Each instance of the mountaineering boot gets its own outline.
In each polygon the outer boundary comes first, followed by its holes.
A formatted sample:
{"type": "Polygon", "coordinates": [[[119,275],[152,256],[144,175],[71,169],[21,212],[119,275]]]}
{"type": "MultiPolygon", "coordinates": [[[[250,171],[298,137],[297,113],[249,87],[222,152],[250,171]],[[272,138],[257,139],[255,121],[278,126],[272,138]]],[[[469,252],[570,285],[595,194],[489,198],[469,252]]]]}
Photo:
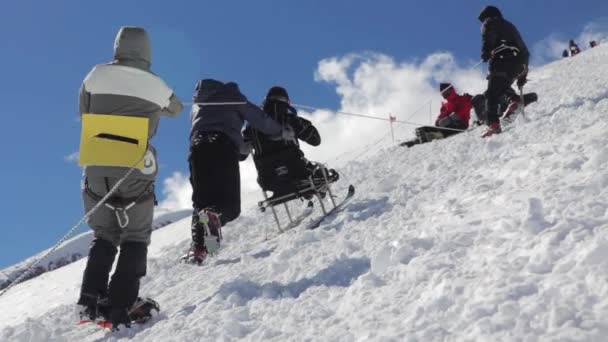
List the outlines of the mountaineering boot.
{"type": "Polygon", "coordinates": [[[158,303],[150,298],[144,298],[138,297],[134,304],[127,310],[123,308],[115,308],[111,309],[108,315],[108,319],[111,324],[111,327],[113,331],[119,330],[120,325],[124,325],[126,328],[130,328],[132,323],[142,324],[146,322],[154,316],[160,311],[160,307],[158,303]]]}
{"type": "Polygon", "coordinates": [[[500,123],[496,122],[492,123],[491,122],[488,126],[488,128],[482,135],[482,137],[489,137],[493,135],[498,134],[502,132],[501,128],[500,123]]]}
{"type": "Polygon", "coordinates": [[[206,248],[204,242],[205,229],[203,225],[200,221],[199,215],[200,211],[196,209],[193,212],[191,224],[191,235],[192,239],[190,247],[188,251],[181,259],[183,262],[188,263],[200,265],[205,259],[208,253],[206,248]]]}
{"type": "Polygon", "coordinates": [[[129,316],[128,310],[125,308],[111,308],[109,315],[109,320],[111,324],[112,331],[118,331],[120,326],[123,325],[127,328],[131,328],[131,320],[129,316]]]}
{"type": "Polygon", "coordinates": [[[339,174],[333,169],[328,169],[321,165],[317,164],[312,172],[312,176],[315,186],[321,185],[325,185],[327,181],[328,184],[333,183],[339,180],[339,174]]]}
{"type": "Polygon", "coordinates": [[[221,224],[220,215],[211,209],[207,208],[193,213],[191,229],[192,237],[192,242],[188,253],[182,257],[183,262],[199,265],[203,263],[208,254],[212,254],[210,255],[216,254],[219,249],[222,237],[221,232],[221,224]]]}
{"type": "Polygon", "coordinates": [[[324,198],[326,194],[326,186],[339,180],[339,174],[333,169],[328,169],[323,166],[324,165],[311,163],[307,166],[310,177],[295,182],[295,187],[304,199],[309,200],[318,194],[322,198],[324,198]],[[312,181],[312,185],[313,189],[311,189],[311,179],[312,181]]]}
{"type": "Polygon", "coordinates": [[[129,317],[132,322],[139,323],[143,323],[147,321],[159,312],[160,308],[159,304],[155,301],[150,298],[142,298],[138,297],[136,301],[133,305],[129,311],[129,317]]]}
{"type": "Polygon", "coordinates": [[[200,244],[193,241],[191,244],[190,248],[187,253],[187,254],[182,257],[182,261],[186,263],[200,265],[203,263],[209,253],[208,253],[206,248],[204,244],[200,244]]]}
{"type": "Polygon", "coordinates": [[[509,103],[502,117],[502,119],[508,121],[512,121],[513,117],[513,116],[519,108],[520,104],[520,100],[519,99],[514,97],[510,99],[509,103]]]}
{"type": "Polygon", "coordinates": [[[208,253],[212,255],[216,254],[219,250],[220,246],[220,242],[222,238],[221,231],[221,224],[220,215],[214,211],[210,209],[204,209],[199,212],[199,220],[205,228],[205,237],[204,239],[206,248],[208,253]]]}
{"type": "Polygon", "coordinates": [[[85,296],[81,296],[77,304],[76,308],[79,321],[82,322],[102,320],[107,320],[109,316],[108,315],[108,302],[107,298],[102,299],[94,298],[89,299],[85,296]]]}

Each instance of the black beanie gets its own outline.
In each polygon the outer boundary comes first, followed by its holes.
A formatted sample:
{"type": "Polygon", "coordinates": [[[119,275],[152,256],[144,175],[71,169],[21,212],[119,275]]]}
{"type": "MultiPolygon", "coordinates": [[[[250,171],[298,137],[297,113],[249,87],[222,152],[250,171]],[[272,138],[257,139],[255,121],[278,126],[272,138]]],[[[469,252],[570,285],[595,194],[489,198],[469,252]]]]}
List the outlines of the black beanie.
{"type": "Polygon", "coordinates": [[[440,87],[439,87],[441,92],[443,93],[446,89],[450,88],[454,88],[453,87],[450,83],[440,83],[440,87]]]}
{"type": "Polygon", "coordinates": [[[290,100],[287,92],[285,88],[278,86],[272,86],[274,87],[270,88],[266,96],[266,99],[272,99],[281,101],[285,102],[289,102],[290,100]]]}
{"type": "Polygon", "coordinates": [[[494,6],[485,6],[487,7],[483,8],[478,17],[479,21],[484,22],[487,18],[494,17],[498,17],[502,18],[502,14],[498,8],[494,6]]]}

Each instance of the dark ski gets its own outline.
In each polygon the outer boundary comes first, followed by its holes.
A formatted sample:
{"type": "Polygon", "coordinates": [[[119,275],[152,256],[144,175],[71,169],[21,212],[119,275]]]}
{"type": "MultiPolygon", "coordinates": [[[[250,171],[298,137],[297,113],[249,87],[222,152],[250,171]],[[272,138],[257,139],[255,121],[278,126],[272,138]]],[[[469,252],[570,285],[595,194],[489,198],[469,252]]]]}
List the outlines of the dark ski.
{"type": "Polygon", "coordinates": [[[326,213],[326,214],[319,217],[315,219],[308,223],[306,227],[308,229],[314,229],[318,228],[325,219],[338,213],[343,210],[353,197],[355,193],[355,189],[353,185],[349,185],[348,192],[344,199],[333,208],[326,213]]]}

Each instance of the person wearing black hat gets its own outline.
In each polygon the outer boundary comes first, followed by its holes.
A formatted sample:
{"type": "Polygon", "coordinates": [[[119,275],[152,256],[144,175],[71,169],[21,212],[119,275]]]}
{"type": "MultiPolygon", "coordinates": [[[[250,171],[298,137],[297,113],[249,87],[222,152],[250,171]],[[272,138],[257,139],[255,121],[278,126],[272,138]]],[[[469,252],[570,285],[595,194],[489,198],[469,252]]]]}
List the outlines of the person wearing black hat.
{"type": "Polygon", "coordinates": [[[569,45],[568,49],[571,57],[576,55],[580,53],[581,51],[577,44],[573,41],[575,40],[569,40],[569,45]]]}
{"type": "MultiPolygon", "coordinates": [[[[258,183],[263,190],[272,191],[274,197],[297,192],[301,186],[299,180],[305,180],[312,175],[317,175],[321,177],[321,166],[306,159],[299,145],[299,139],[313,146],[320,146],[321,138],[318,131],[310,121],[298,116],[296,109],[291,106],[289,96],[285,88],[278,86],[274,86],[269,89],[263,104],[263,110],[272,118],[284,127],[290,127],[295,132],[295,138],[291,141],[277,141],[249,124],[244,131],[245,140],[251,143],[253,148],[253,158],[258,174],[258,183]]],[[[333,170],[326,170],[329,175],[330,181],[336,181],[339,175],[333,170]]]]}
{"type": "Polygon", "coordinates": [[[251,151],[243,140],[241,131],[245,121],[278,142],[290,141],[294,139],[294,131],[271,118],[257,106],[249,102],[245,96],[241,93],[237,84],[233,82],[226,83],[211,79],[199,80],[195,87],[191,117],[190,152],[189,157],[190,179],[193,191],[192,197],[193,211],[191,231],[192,241],[189,251],[182,259],[186,263],[201,264],[208,254],[214,254],[219,248],[221,237],[221,227],[238,217],[241,209],[240,194],[240,181],[239,160],[251,151]]]}
{"type": "Polygon", "coordinates": [[[440,83],[440,93],[445,100],[442,104],[438,118],[436,119],[435,126],[426,126],[420,127],[415,130],[416,138],[412,140],[399,144],[403,146],[411,147],[417,144],[424,143],[439,139],[445,138],[464,131],[468,129],[470,117],[470,111],[472,107],[470,94],[459,95],[451,83],[440,83]]]}
{"type": "MultiPolygon", "coordinates": [[[[487,101],[488,128],[482,136],[487,137],[501,132],[498,109],[501,96],[509,91],[513,82],[517,80],[517,86],[521,89],[526,82],[529,52],[517,28],[510,22],[504,19],[499,9],[493,6],[487,6],[481,12],[478,18],[481,23],[482,41],[481,57],[483,62],[489,62],[488,88],[485,94],[487,101]]],[[[519,100],[516,96],[511,99],[512,104],[510,106],[514,112],[516,105],[519,100]]]]}

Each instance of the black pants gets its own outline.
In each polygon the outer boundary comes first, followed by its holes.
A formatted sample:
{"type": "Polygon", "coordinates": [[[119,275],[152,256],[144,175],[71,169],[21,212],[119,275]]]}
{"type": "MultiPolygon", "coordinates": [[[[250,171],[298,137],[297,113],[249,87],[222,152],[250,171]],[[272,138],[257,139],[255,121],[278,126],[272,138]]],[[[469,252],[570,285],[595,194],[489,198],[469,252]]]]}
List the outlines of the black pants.
{"type": "Polygon", "coordinates": [[[99,299],[108,298],[112,307],[121,309],[128,308],[136,301],[139,291],[140,278],[146,275],[147,243],[143,242],[125,242],[121,244],[117,266],[108,285],[110,272],[117,253],[117,248],[109,241],[98,238],[93,241],[89,252],[89,256],[83,278],[80,297],[78,303],[84,305],[95,305],[99,299]]]}
{"type": "Polygon", "coordinates": [[[258,183],[263,190],[274,192],[273,196],[279,194],[295,192],[297,188],[295,184],[297,180],[306,179],[312,172],[310,164],[304,157],[302,152],[298,149],[287,149],[270,155],[261,156],[263,157],[254,156],[254,161],[258,175],[258,183]]]}
{"type": "Polygon", "coordinates": [[[516,58],[510,59],[500,59],[491,61],[490,72],[488,78],[488,87],[485,93],[487,101],[487,118],[488,124],[499,122],[499,107],[501,100],[501,96],[511,93],[512,94],[516,92],[510,87],[516,79],[520,76],[525,69],[524,62],[516,58]]]}
{"type": "MultiPolygon", "coordinates": [[[[473,97],[472,101],[477,120],[483,122],[487,122],[487,107],[486,109],[487,102],[485,97],[482,93],[473,97]]],[[[500,101],[498,108],[498,113],[503,113],[507,108],[510,100],[515,96],[519,100],[519,95],[515,93],[513,89],[509,88],[507,93],[500,97],[500,101]],[[509,89],[512,91],[510,93],[509,89]]],[[[527,93],[523,95],[524,106],[527,106],[532,103],[537,101],[538,97],[536,93],[532,92],[533,93],[527,93]]]]}
{"type": "Polygon", "coordinates": [[[191,138],[189,161],[190,175],[190,180],[193,190],[192,200],[195,213],[207,207],[220,214],[222,226],[240,216],[241,209],[240,196],[240,183],[239,156],[235,146],[228,136],[219,132],[194,132],[191,138]]]}

